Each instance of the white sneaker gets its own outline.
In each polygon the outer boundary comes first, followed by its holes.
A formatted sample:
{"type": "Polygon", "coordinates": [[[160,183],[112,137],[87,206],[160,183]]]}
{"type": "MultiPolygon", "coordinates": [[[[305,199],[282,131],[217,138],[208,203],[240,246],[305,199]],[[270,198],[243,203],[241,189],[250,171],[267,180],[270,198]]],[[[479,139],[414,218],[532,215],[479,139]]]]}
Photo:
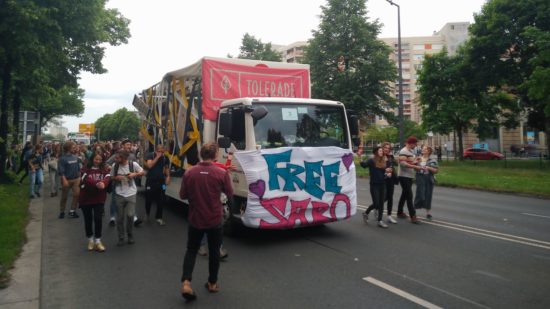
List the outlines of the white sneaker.
{"type": "Polygon", "coordinates": [[[161,226],[167,225],[166,224],[163,219],[159,219],[161,218],[157,219],[156,218],[156,222],[161,226]]]}
{"type": "Polygon", "coordinates": [[[228,257],[228,254],[226,250],[222,247],[220,247],[220,259],[224,259],[228,257]]]}
{"type": "Polygon", "coordinates": [[[206,256],[208,253],[207,249],[205,245],[201,245],[198,251],[198,254],[202,256],[206,256]]]}
{"type": "Polygon", "coordinates": [[[387,222],[394,224],[397,224],[397,221],[390,215],[388,216],[387,217],[387,222]]]}
{"type": "Polygon", "coordinates": [[[94,243],[93,239],[89,239],[88,241],[87,250],[90,251],[94,250],[94,243]]]}
{"type": "Polygon", "coordinates": [[[387,226],[382,220],[380,221],[378,221],[378,226],[382,228],[388,228],[388,224],[387,226]]]}

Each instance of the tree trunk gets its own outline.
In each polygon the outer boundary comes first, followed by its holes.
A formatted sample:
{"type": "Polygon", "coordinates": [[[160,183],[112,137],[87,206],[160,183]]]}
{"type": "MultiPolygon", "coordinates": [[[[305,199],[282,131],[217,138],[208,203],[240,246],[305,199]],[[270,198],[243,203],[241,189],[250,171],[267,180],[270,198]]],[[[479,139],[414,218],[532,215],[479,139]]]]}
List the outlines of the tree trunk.
{"type": "Polygon", "coordinates": [[[456,136],[456,127],[454,131],[453,129],[453,159],[456,160],[457,147],[456,136]]]}
{"type": "Polygon", "coordinates": [[[8,58],[4,65],[3,71],[2,82],[2,89],[0,105],[0,169],[0,181],[5,175],[6,171],[7,149],[8,139],[7,141],[8,133],[8,108],[9,90],[11,86],[11,62],[8,58]]]}
{"type": "Polygon", "coordinates": [[[19,115],[21,107],[21,99],[20,95],[19,90],[16,89],[14,94],[14,98],[12,106],[13,115],[13,119],[12,123],[13,129],[12,143],[14,144],[18,144],[22,141],[19,140],[19,129],[20,123],[19,125],[20,120],[19,115]]]}
{"type": "Polygon", "coordinates": [[[463,161],[463,129],[464,128],[460,127],[456,130],[458,137],[458,150],[459,160],[462,161],[463,161]]]}
{"type": "Polygon", "coordinates": [[[550,160],[550,117],[546,117],[545,129],[546,147],[546,159],[550,160]]]}

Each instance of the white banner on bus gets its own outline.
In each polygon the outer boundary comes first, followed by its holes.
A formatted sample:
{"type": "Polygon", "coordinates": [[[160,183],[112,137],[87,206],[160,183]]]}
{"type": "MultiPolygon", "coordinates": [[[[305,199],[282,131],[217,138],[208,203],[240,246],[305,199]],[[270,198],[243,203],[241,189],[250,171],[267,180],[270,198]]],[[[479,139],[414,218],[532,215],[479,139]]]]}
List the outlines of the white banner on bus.
{"type": "Polygon", "coordinates": [[[355,214],[357,205],[355,167],[353,161],[353,153],[348,150],[336,147],[306,147],[302,148],[287,147],[283,148],[236,152],[235,155],[244,171],[249,189],[247,207],[242,219],[245,226],[267,229],[286,229],[302,226],[315,225],[345,219],[355,214]]]}

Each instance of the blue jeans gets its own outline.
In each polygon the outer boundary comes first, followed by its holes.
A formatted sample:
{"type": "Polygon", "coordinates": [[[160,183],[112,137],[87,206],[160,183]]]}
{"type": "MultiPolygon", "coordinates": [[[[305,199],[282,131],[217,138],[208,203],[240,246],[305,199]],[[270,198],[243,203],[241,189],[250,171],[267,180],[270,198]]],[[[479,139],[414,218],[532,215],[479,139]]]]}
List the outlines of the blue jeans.
{"type": "Polygon", "coordinates": [[[111,218],[115,218],[116,220],[117,214],[117,207],[115,198],[116,192],[115,194],[115,190],[113,187],[113,191],[111,194],[110,212],[110,214],[111,218]]]}
{"type": "Polygon", "coordinates": [[[37,193],[39,194],[42,186],[44,174],[43,176],[43,171],[42,169],[38,169],[34,171],[29,170],[30,180],[30,195],[33,196],[37,193]]]}

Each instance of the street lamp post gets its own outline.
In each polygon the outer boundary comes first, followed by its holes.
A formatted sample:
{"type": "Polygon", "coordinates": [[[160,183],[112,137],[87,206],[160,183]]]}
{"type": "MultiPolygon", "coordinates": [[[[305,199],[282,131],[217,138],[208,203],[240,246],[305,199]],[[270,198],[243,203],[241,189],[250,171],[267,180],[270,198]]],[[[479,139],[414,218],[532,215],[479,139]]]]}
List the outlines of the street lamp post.
{"type": "Polygon", "coordinates": [[[403,90],[402,67],[402,60],[401,41],[400,18],[400,6],[391,0],[385,0],[390,4],[397,7],[398,17],[398,67],[399,83],[398,87],[399,97],[398,116],[399,124],[399,139],[400,147],[403,147],[404,143],[404,124],[403,117],[404,119],[403,110],[403,90]]]}

